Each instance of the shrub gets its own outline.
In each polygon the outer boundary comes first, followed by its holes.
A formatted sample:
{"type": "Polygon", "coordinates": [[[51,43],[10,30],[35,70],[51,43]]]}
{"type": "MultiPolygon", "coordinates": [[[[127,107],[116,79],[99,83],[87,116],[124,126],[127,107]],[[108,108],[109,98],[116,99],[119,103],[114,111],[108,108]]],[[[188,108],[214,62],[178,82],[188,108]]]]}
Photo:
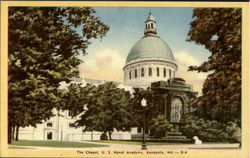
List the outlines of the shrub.
{"type": "Polygon", "coordinates": [[[166,136],[166,132],[169,131],[173,131],[173,125],[167,121],[164,115],[158,115],[158,117],[157,118],[153,118],[150,122],[150,127],[149,125],[150,131],[150,135],[154,137],[155,138],[161,138],[166,136]]]}
{"type": "Polygon", "coordinates": [[[192,136],[197,136],[203,141],[223,141],[236,142],[240,142],[241,140],[241,130],[238,126],[237,123],[231,122],[229,122],[226,124],[221,123],[215,120],[207,120],[203,118],[198,118],[198,117],[191,114],[185,114],[181,121],[184,124],[181,128],[181,132],[187,137],[192,139],[194,137],[192,136]]]}
{"type": "Polygon", "coordinates": [[[193,136],[197,135],[199,137],[197,134],[200,130],[201,129],[200,125],[199,127],[197,123],[199,118],[197,116],[191,115],[186,114],[186,115],[183,116],[181,121],[183,124],[180,129],[183,134],[189,138],[191,138],[192,140],[193,136]]]}
{"type": "Polygon", "coordinates": [[[231,122],[231,121],[227,123],[225,130],[228,134],[228,140],[231,142],[241,142],[241,130],[237,125],[237,123],[231,122]]]}

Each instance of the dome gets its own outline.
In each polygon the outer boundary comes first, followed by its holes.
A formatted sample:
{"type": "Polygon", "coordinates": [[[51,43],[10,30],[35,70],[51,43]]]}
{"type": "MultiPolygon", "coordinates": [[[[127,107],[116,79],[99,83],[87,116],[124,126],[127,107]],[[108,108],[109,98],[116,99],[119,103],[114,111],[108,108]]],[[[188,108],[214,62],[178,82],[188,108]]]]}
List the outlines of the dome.
{"type": "Polygon", "coordinates": [[[126,64],[134,60],[141,59],[154,59],[156,58],[169,61],[175,61],[174,58],[173,54],[171,50],[167,44],[161,38],[157,36],[145,36],[137,42],[135,44],[131,49],[127,57],[126,64]]]}

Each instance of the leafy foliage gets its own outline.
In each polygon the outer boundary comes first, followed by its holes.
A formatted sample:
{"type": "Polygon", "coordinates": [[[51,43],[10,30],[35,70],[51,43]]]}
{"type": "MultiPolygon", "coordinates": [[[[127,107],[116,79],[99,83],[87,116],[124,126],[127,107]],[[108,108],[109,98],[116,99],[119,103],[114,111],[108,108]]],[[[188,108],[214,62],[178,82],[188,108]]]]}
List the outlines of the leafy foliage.
{"type": "Polygon", "coordinates": [[[191,23],[191,28],[188,34],[188,41],[194,41],[198,44],[203,45],[211,52],[211,56],[209,56],[208,60],[203,63],[199,66],[190,66],[188,70],[192,71],[205,72],[210,72],[210,73],[204,83],[202,92],[203,94],[193,102],[193,105],[197,107],[197,114],[202,117],[212,120],[214,119],[221,122],[233,121],[236,119],[241,120],[241,45],[242,10],[238,8],[195,8],[193,14],[194,19],[191,23]]]}
{"type": "Polygon", "coordinates": [[[229,141],[234,142],[241,142],[241,128],[236,124],[238,123],[232,122],[231,121],[227,123],[226,126],[225,130],[228,134],[229,137],[228,138],[229,141]]]}
{"type": "Polygon", "coordinates": [[[165,105],[161,103],[163,101],[159,94],[156,92],[150,89],[144,90],[139,88],[135,88],[134,91],[133,96],[130,100],[130,105],[132,109],[133,119],[131,120],[133,128],[134,127],[142,127],[143,123],[142,113],[143,114],[142,108],[141,101],[143,98],[147,101],[147,104],[145,108],[145,112],[146,118],[145,117],[146,123],[146,127],[149,127],[149,124],[154,117],[155,119],[158,115],[163,113],[163,107],[160,105],[165,105]]]}
{"type": "Polygon", "coordinates": [[[89,84],[88,84],[85,86],[84,86],[80,84],[71,83],[67,88],[62,97],[62,103],[65,105],[61,106],[62,110],[69,110],[73,112],[72,118],[86,111],[86,105],[95,101],[95,97],[94,99],[93,97],[97,91],[97,87],[93,85],[89,84]]]}
{"type": "Polygon", "coordinates": [[[221,123],[215,120],[209,120],[195,116],[192,114],[186,114],[182,119],[182,123],[184,123],[184,124],[181,128],[181,132],[182,130],[183,134],[190,138],[193,138],[193,136],[197,136],[203,141],[221,141],[240,142],[241,140],[241,131],[239,127],[238,127],[236,123],[230,121],[227,123],[221,123]]]}
{"type": "MultiPolygon", "coordinates": [[[[31,125],[34,126],[44,120],[49,119],[52,115],[51,110],[57,105],[53,104],[59,99],[57,95],[57,89],[61,81],[65,81],[69,82],[70,78],[78,75],[78,71],[77,67],[82,61],[76,57],[81,54],[84,55],[86,54],[85,50],[90,43],[90,39],[97,38],[101,38],[105,35],[109,28],[109,27],[101,22],[99,18],[94,16],[95,11],[91,8],[69,8],[47,7],[9,7],[9,26],[8,33],[9,37],[8,42],[8,58],[9,56],[8,65],[9,92],[8,96],[9,100],[8,105],[9,134],[12,126],[22,127],[31,125]],[[82,28],[82,32],[79,34],[76,30],[76,28],[82,28]]],[[[9,144],[11,139],[9,135],[9,144]]]]}
{"type": "Polygon", "coordinates": [[[167,121],[166,117],[163,115],[158,115],[158,117],[154,118],[151,120],[149,128],[150,128],[150,134],[155,138],[161,138],[166,136],[166,132],[169,131],[173,131],[173,127],[175,127],[168,121],[167,121]]]}
{"type": "Polygon", "coordinates": [[[86,108],[85,112],[81,115],[79,120],[75,121],[77,126],[85,126],[84,131],[93,131],[93,130],[102,132],[106,133],[107,131],[109,134],[109,139],[111,139],[111,135],[115,128],[118,131],[129,131],[131,126],[131,110],[129,106],[128,107],[129,102],[130,94],[129,92],[122,89],[117,88],[117,86],[111,82],[108,82],[97,87],[93,87],[91,94],[89,94],[90,97],[84,99],[86,102],[86,108]]]}

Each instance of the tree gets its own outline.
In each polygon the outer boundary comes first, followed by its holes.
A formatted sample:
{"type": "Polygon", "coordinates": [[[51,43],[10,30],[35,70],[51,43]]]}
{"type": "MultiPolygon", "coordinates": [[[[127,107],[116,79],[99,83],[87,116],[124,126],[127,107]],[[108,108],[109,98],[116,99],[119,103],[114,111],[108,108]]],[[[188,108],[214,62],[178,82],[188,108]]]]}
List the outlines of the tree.
{"type": "Polygon", "coordinates": [[[159,116],[157,115],[163,114],[163,109],[164,101],[157,92],[154,91],[148,88],[149,89],[144,90],[139,88],[135,88],[134,91],[133,96],[130,100],[130,105],[132,109],[132,114],[133,118],[131,121],[133,127],[142,127],[143,125],[143,120],[142,116],[143,112],[142,109],[141,100],[144,98],[147,102],[147,107],[146,105],[145,110],[146,120],[145,125],[147,129],[150,127],[149,125],[152,120],[153,119],[157,117],[159,116]]]}
{"type": "Polygon", "coordinates": [[[80,117],[80,119],[75,122],[76,126],[84,126],[84,131],[99,131],[104,133],[108,133],[110,141],[112,139],[111,136],[115,128],[118,131],[129,131],[131,126],[131,110],[128,105],[129,105],[130,92],[117,88],[117,85],[113,84],[112,82],[108,82],[97,87],[92,87],[91,91],[88,90],[89,94],[85,97],[86,105],[85,109],[83,113],[80,117]]]}
{"type": "Polygon", "coordinates": [[[85,55],[87,46],[90,44],[90,40],[94,38],[101,38],[105,35],[109,28],[108,26],[101,22],[99,18],[94,16],[95,11],[91,8],[33,7],[9,7],[9,27],[8,32],[9,36],[8,43],[8,65],[9,69],[8,84],[9,88],[8,97],[8,143],[11,143],[11,135],[12,131],[16,126],[17,132],[19,127],[34,126],[38,123],[48,119],[53,115],[51,111],[54,107],[54,101],[58,98],[55,93],[61,81],[69,82],[71,77],[76,77],[79,72],[77,67],[82,61],[77,57],[82,54],[85,55]],[[83,28],[81,33],[76,31],[76,28],[83,28]]]}
{"type": "Polygon", "coordinates": [[[200,116],[210,120],[214,119],[221,122],[233,121],[241,119],[241,47],[242,10],[238,8],[198,8],[193,11],[194,20],[191,23],[191,28],[188,34],[188,41],[194,41],[198,44],[203,45],[212,53],[207,60],[199,66],[190,66],[189,71],[207,72],[211,72],[210,73],[204,83],[201,96],[194,100],[193,105],[197,107],[197,114],[200,116]]]}
{"type": "Polygon", "coordinates": [[[73,112],[72,117],[74,117],[85,112],[86,112],[87,109],[86,108],[87,104],[94,104],[96,100],[96,98],[94,97],[97,92],[97,87],[91,84],[86,84],[88,85],[84,86],[81,84],[71,83],[64,92],[62,96],[63,99],[62,100],[63,105],[60,108],[63,110],[69,110],[73,112]]]}

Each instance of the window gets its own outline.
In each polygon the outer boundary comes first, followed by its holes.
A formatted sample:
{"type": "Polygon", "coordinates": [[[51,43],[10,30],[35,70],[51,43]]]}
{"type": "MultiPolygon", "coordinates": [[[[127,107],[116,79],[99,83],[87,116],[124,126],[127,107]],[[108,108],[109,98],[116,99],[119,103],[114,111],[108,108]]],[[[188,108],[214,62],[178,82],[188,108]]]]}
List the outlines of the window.
{"type": "Polygon", "coordinates": [[[129,73],[129,79],[131,79],[131,70],[129,73]]]}
{"type": "Polygon", "coordinates": [[[171,70],[169,70],[169,79],[171,79],[171,70]]]}
{"type": "Polygon", "coordinates": [[[157,76],[160,76],[159,68],[157,66],[157,76]]]}
{"type": "Polygon", "coordinates": [[[181,116],[182,102],[180,98],[174,98],[174,99],[171,106],[171,122],[179,122],[181,118],[181,116]]]}
{"type": "Polygon", "coordinates": [[[148,72],[149,76],[152,76],[152,68],[149,68],[149,74],[148,72]]]}
{"type": "Polygon", "coordinates": [[[71,128],[75,127],[74,123],[69,123],[69,127],[71,128]]]}
{"type": "Polygon", "coordinates": [[[141,76],[144,77],[144,68],[141,68],[141,76]]]}
{"type": "Polygon", "coordinates": [[[50,122],[45,125],[48,127],[53,127],[53,123],[51,122],[50,122]]]}
{"type": "Polygon", "coordinates": [[[73,117],[74,116],[74,112],[72,111],[68,111],[68,115],[69,117],[73,117]]]}
{"type": "Polygon", "coordinates": [[[151,23],[151,27],[153,30],[153,23],[151,23]]]}
{"type": "Polygon", "coordinates": [[[163,72],[163,76],[166,77],[166,69],[164,67],[163,72]]]}
{"type": "Polygon", "coordinates": [[[135,69],[135,78],[137,78],[137,69],[135,69]]]}

